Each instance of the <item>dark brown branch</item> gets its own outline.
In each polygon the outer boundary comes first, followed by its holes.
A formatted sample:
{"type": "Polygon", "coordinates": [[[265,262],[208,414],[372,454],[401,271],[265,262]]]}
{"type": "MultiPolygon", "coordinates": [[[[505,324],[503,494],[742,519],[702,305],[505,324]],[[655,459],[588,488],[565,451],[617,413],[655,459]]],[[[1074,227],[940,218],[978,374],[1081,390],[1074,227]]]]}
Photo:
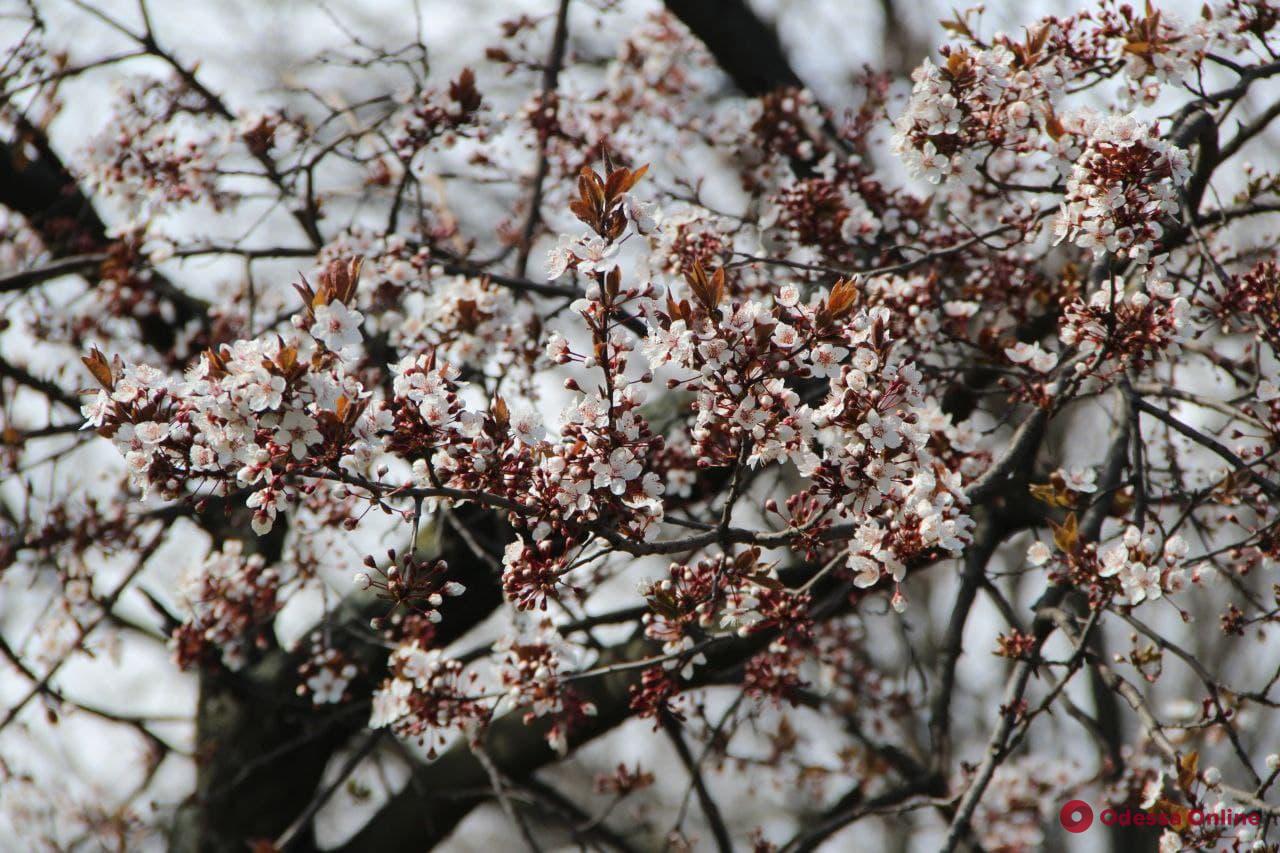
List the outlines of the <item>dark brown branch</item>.
{"type": "Polygon", "coordinates": [[[733,847],[723,815],[706,785],[704,777],[697,761],[684,740],[680,724],[668,715],[663,715],[661,723],[681,762],[688,773],[702,809],[710,827],[720,853],[732,853],[733,847]]]}
{"type": "MultiPolygon", "coordinates": [[[[92,271],[87,258],[102,255],[111,244],[107,226],[50,143],[45,133],[19,116],[15,120],[17,138],[11,142],[0,141],[0,204],[23,216],[40,237],[45,247],[56,258],[77,257],[86,263],[78,272],[88,273],[92,271]]],[[[180,327],[195,319],[203,320],[207,304],[187,294],[154,271],[147,282],[161,302],[168,302],[173,308],[173,319],[168,319],[160,312],[134,314],[144,341],[159,352],[168,352],[176,341],[175,326],[180,327]]],[[[18,289],[35,282],[29,281],[8,289],[18,289]]]]}
{"type": "Polygon", "coordinates": [[[0,277],[0,293],[21,291],[42,283],[65,275],[86,273],[100,266],[109,257],[104,253],[90,253],[82,255],[74,255],[58,259],[38,267],[0,277]]]}
{"type": "Polygon", "coordinates": [[[774,30],[760,19],[745,0],[666,0],[665,5],[707,48],[720,66],[742,92],[750,96],[762,95],[784,87],[802,87],[803,83],[792,67],[774,30]]]}
{"type": "Polygon", "coordinates": [[[78,414],[80,410],[80,401],[74,396],[55,383],[35,376],[25,369],[0,358],[0,377],[11,379],[18,384],[29,388],[42,394],[52,401],[62,404],[78,414]]]}
{"type": "MultiPolygon", "coordinates": [[[[465,744],[458,744],[430,764],[415,769],[412,782],[392,798],[372,820],[339,850],[350,853],[367,850],[390,851],[422,851],[443,840],[469,811],[487,798],[490,777],[465,744]]],[[[568,743],[571,750],[608,732],[631,717],[630,688],[640,682],[642,667],[634,663],[650,658],[656,650],[650,641],[640,638],[603,650],[591,677],[574,680],[574,688],[596,706],[597,713],[569,731],[568,743]]],[[[549,723],[544,719],[525,724],[523,711],[512,712],[492,722],[487,738],[489,756],[503,775],[519,784],[545,766],[562,758],[544,740],[549,723]]],[[[741,663],[763,648],[774,638],[771,631],[744,638],[734,638],[703,649],[708,660],[688,688],[723,681],[730,674],[738,674],[741,663]]],[[[847,585],[829,580],[815,589],[814,619],[831,619],[848,608],[847,585]]]]}
{"type": "MultiPolygon", "coordinates": [[[[521,279],[527,275],[529,257],[536,230],[541,219],[541,207],[545,182],[549,172],[549,160],[544,137],[540,132],[538,142],[538,158],[527,215],[518,250],[516,273],[521,279]]],[[[544,110],[556,108],[557,100],[556,94],[560,72],[564,62],[568,38],[568,13],[571,0],[560,0],[556,19],[551,48],[544,68],[539,108],[544,110]]]]}
{"type": "Polygon", "coordinates": [[[938,667],[937,688],[931,702],[929,726],[933,749],[932,760],[936,772],[942,772],[949,766],[951,750],[951,703],[958,662],[963,650],[963,636],[969,613],[986,571],[986,567],[1001,538],[1001,530],[995,522],[989,519],[982,522],[975,533],[975,540],[964,556],[962,576],[943,643],[938,667]]]}
{"type": "MultiPolygon", "coordinates": [[[[1031,631],[1034,643],[1027,657],[1018,661],[1009,677],[1001,704],[1000,718],[990,736],[984,758],[972,781],[961,797],[943,848],[948,853],[955,850],[971,832],[970,821],[997,768],[1008,754],[1007,743],[1021,717],[1020,708],[1043,645],[1055,628],[1055,623],[1050,611],[1056,610],[1067,597],[1068,587],[1051,584],[1037,602],[1031,631]]],[[[1100,499],[1091,506],[1080,523],[1079,538],[1081,543],[1096,540],[1111,506],[1127,460],[1130,422],[1126,414],[1120,422],[1104,465],[1099,487],[1100,499]]],[[[1129,398],[1123,397],[1127,408],[1129,398]]]]}
{"type": "Polygon", "coordinates": [[[1163,422],[1179,433],[1211,451],[1235,467],[1237,471],[1247,476],[1266,494],[1273,499],[1280,498],[1280,486],[1260,474],[1248,463],[1215,439],[1193,428],[1174,417],[1168,412],[1147,402],[1135,394],[1133,398],[1135,407],[1143,413],[1148,414],[1163,422]]]}
{"type": "MultiPolygon", "coordinates": [[[[312,819],[300,820],[323,794],[319,785],[332,756],[367,729],[367,705],[353,704],[335,712],[334,706],[316,706],[296,693],[299,666],[310,652],[310,640],[304,640],[293,653],[275,648],[235,674],[211,666],[202,678],[198,725],[198,751],[210,758],[199,768],[197,797],[181,815],[171,840],[174,850],[239,852],[250,839],[275,839],[290,832],[288,851],[314,850],[312,819]]],[[[450,578],[464,582],[468,594],[447,600],[436,640],[447,645],[487,618],[501,600],[500,584],[486,565],[480,565],[456,536],[446,536],[441,556],[450,566],[450,578]]],[[[386,612],[383,602],[351,598],[313,630],[313,635],[327,631],[330,644],[359,665],[362,675],[351,685],[355,695],[367,695],[385,672],[387,651],[368,630],[369,617],[386,612]]],[[[486,536],[505,537],[505,526],[491,514],[473,506],[457,510],[472,528],[486,536]]],[[[244,525],[234,517],[227,532],[233,534],[244,525]]]]}

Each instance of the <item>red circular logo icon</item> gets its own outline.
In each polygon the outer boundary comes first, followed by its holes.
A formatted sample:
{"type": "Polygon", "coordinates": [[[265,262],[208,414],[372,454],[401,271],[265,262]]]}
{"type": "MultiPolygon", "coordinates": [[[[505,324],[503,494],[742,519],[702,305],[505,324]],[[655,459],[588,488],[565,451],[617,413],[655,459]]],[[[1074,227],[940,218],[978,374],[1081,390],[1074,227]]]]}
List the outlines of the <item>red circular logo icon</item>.
{"type": "Polygon", "coordinates": [[[1068,802],[1062,807],[1059,817],[1061,825],[1070,833],[1081,833],[1088,829],[1092,824],[1094,817],[1092,808],[1085,801],[1076,799],[1068,802]]]}

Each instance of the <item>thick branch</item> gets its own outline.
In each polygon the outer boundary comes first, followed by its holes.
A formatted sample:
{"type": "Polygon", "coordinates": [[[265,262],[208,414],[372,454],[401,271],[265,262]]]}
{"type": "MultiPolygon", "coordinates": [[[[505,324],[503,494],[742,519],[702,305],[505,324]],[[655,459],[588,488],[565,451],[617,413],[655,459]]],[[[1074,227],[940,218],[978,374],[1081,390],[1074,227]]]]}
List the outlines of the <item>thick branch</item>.
{"type": "Polygon", "coordinates": [[[782,87],[801,87],[803,83],[792,68],[775,31],[760,19],[745,0],[666,0],[665,6],[700,39],[739,89],[749,96],[763,95],[782,87]]]}

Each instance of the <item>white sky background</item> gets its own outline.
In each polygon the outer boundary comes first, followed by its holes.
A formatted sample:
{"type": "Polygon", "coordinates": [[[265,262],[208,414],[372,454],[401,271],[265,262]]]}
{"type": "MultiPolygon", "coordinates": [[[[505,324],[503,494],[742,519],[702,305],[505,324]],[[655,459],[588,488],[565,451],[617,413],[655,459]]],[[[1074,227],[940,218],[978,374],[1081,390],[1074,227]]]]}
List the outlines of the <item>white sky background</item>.
{"type": "MultiPolygon", "coordinates": [[[[150,11],[162,41],[187,63],[199,58],[202,78],[237,110],[276,101],[280,87],[296,81],[300,64],[327,46],[342,47],[348,39],[316,3],[251,0],[153,0],[150,11]]],[[[796,70],[829,107],[849,104],[848,75],[865,63],[877,66],[885,39],[879,3],[832,0],[760,0],[756,8],[777,21],[796,70]]],[[[57,728],[43,724],[41,704],[33,702],[22,719],[30,725],[0,734],[0,756],[64,781],[72,797],[95,788],[105,797],[122,790],[141,766],[137,736],[81,715],[69,714],[57,728]]],[[[159,645],[124,638],[117,655],[79,656],[55,682],[71,695],[94,700],[99,706],[138,713],[189,715],[195,701],[194,678],[178,674],[159,645]]],[[[545,1],[423,2],[418,4],[424,40],[432,50],[433,76],[442,83],[465,65],[480,63],[483,49],[497,40],[497,22],[521,13],[545,14],[552,5],[545,1]]],[[[1002,621],[983,597],[969,619],[967,653],[960,663],[956,717],[962,730],[966,720],[985,734],[996,708],[991,698],[1003,688],[1003,673],[987,652],[1002,621]]],[[[583,781],[624,761],[684,779],[663,738],[649,736],[650,723],[634,721],[579,752],[573,768],[554,768],[544,777],[568,791],[571,777],[583,781]]],[[[714,775],[708,778],[731,825],[745,829],[763,824],[775,842],[791,834],[780,816],[808,797],[802,792],[753,791],[744,779],[714,775]]],[[[106,121],[111,100],[101,72],[66,89],[68,107],[51,128],[54,144],[70,162],[106,121]]],[[[55,40],[73,44],[72,61],[91,59],[127,47],[121,37],[63,0],[36,0],[55,40]]],[[[327,4],[346,26],[372,41],[399,42],[416,23],[410,0],[354,0],[327,4]]],[[[0,629],[13,642],[21,642],[48,602],[47,592],[7,578],[0,585],[0,629]]],[[[472,814],[442,850],[518,849],[520,841],[501,814],[487,806],[472,814]]],[[[982,30],[1013,30],[1049,12],[1061,14],[1080,6],[1075,2],[990,2],[982,30]]],[[[194,532],[187,547],[177,542],[152,560],[143,583],[161,593],[206,546],[194,532]]],[[[921,626],[929,608],[934,626],[942,629],[953,597],[949,571],[932,571],[926,584],[909,587],[921,626]]],[[[937,18],[951,15],[952,3],[910,0],[905,23],[922,44],[938,43],[937,18]]],[[[171,804],[189,792],[193,774],[186,762],[170,760],[151,788],[152,797],[171,804]]],[[[321,836],[336,841],[355,828],[354,804],[344,790],[320,815],[321,836]]],[[[811,712],[800,712],[802,746],[815,764],[827,763],[823,722],[811,712]]],[[[239,276],[237,267],[183,265],[182,282],[215,290],[220,278],[239,276]]],[[[878,849],[873,822],[833,840],[829,849],[878,849]]],[[[0,707],[9,707],[29,686],[7,667],[0,667],[0,707]]],[[[574,33],[573,48],[609,55],[616,33],[574,33]]],[[[659,5],[641,0],[623,0],[617,28],[623,30],[659,5]]],[[[0,789],[0,851],[28,849],[4,823],[10,807],[0,789]]],[[[313,616],[304,602],[285,615],[282,632],[301,630],[313,616]]],[[[895,619],[870,621],[891,651],[899,648],[895,619]]],[[[171,743],[190,743],[190,726],[179,723],[156,728],[171,743]]],[[[131,1],[94,4],[132,23],[136,8],[131,1]]],[[[32,362],[53,372],[67,354],[47,348],[32,362]]],[[[665,804],[673,815],[684,786],[667,784],[662,790],[677,801],[665,804]]],[[[296,272],[297,264],[278,264],[274,269],[285,284],[296,272]]],[[[1160,3],[1164,9],[1195,12],[1199,2],[1160,3]]],[[[934,849],[938,839],[922,836],[912,849],[934,849]]],[[[1211,608],[1197,630],[1217,631],[1211,608]]],[[[1042,722],[1031,737],[1048,738],[1055,728],[1042,722]]],[[[366,764],[360,778],[376,788],[377,776],[366,764]]],[[[0,333],[0,348],[19,345],[11,333],[0,333]]],[[[104,443],[96,452],[101,464],[114,464],[104,443]]],[[[206,228],[199,214],[184,214],[192,228],[206,228]]],[[[0,45],[13,36],[11,28],[0,20],[0,45]]],[[[286,223],[280,223],[281,241],[297,241],[286,223]]],[[[123,566],[102,568],[108,586],[123,566]]],[[[345,590],[348,572],[332,578],[336,589],[345,590]]],[[[1080,448],[1087,463],[1097,459],[1096,448],[1080,448]]],[[[137,601],[125,600],[137,616],[147,612],[137,601]]],[[[258,275],[270,276],[274,268],[264,265],[258,275]]],[[[654,152],[653,161],[660,164],[666,152],[654,152]]],[[[1088,695],[1072,697],[1088,708],[1088,695]]],[[[1079,738],[1069,722],[1061,730],[1079,738]]],[[[710,701],[713,717],[723,702],[710,701]]],[[[916,627],[912,642],[925,642],[916,627]]],[[[700,812],[692,805],[693,825],[700,812]]]]}

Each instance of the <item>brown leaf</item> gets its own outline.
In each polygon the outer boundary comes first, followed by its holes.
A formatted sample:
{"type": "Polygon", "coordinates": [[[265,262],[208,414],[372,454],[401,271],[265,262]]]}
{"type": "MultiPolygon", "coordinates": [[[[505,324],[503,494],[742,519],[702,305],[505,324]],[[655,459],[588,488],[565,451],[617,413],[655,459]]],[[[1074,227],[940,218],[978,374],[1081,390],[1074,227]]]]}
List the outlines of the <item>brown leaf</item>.
{"type": "Polygon", "coordinates": [[[114,385],[114,375],[110,364],[102,352],[97,347],[93,347],[89,355],[80,358],[97,382],[105,389],[111,391],[114,385]]]}
{"type": "Polygon", "coordinates": [[[500,395],[496,395],[493,403],[491,407],[491,412],[494,418],[496,424],[500,430],[505,431],[508,427],[510,415],[508,406],[500,395]]]}
{"type": "Polygon", "coordinates": [[[301,296],[303,305],[309,318],[313,318],[314,314],[313,308],[318,304],[324,304],[316,302],[316,294],[305,277],[300,274],[300,282],[293,285],[295,289],[301,296]]]}
{"type": "Polygon", "coordinates": [[[612,204],[622,195],[628,192],[644,175],[648,168],[647,164],[634,171],[626,168],[619,168],[610,172],[605,187],[605,196],[608,203],[612,204]]]}
{"type": "Polygon", "coordinates": [[[319,293],[325,297],[324,303],[336,301],[348,304],[352,302],[364,260],[361,255],[348,258],[333,259],[321,274],[319,293]]]}
{"type": "Polygon", "coordinates": [[[1197,777],[1199,756],[1198,751],[1192,750],[1179,758],[1178,765],[1178,786],[1185,791],[1190,789],[1197,777]]]}
{"type": "Polygon", "coordinates": [[[818,314],[819,324],[834,322],[849,312],[857,303],[860,295],[854,279],[840,279],[832,288],[818,314]]]}
{"type": "Polygon", "coordinates": [[[939,23],[943,29],[971,39],[973,38],[972,32],[961,12],[953,9],[953,19],[947,20],[940,20],[939,23]]]}
{"type": "Polygon", "coordinates": [[[589,201],[579,198],[571,201],[569,205],[570,210],[578,219],[594,229],[598,220],[594,210],[589,201]]]}
{"type": "Polygon", "coordinates": [[[786,588],[779,580],[763,573],[757,573],[748,576],[748,579],[757,585],[775,591],[780,591],[786,588]]]}
{"type": "Polygon", "coordinates": [[[1072,505],[1070,497],[1051,484],[1032,484],[1028,489],[1033,498],[1051,506],[1063,507],[1072,505]]]}
{"type": "Polygon", "coordinates": [[[1156,803],[1151,810],[1158,812],[1165,812],[1171,816],[1171,826],[1178,828],[1191,826],[1190,809],[1185,806],[1161,797],[1156,803]]]}
{"type": "Polygon", "coordinates": [[[1064,553],[1074,553],[1079,540],[1078,522],[1077,515],[1073,512],[1068,514],[1063,524],[1059,525],[1051,521],[1055,545],[1064,553]]]}
{"type": "Polygon", "coordinates": [[[287,375],[297,365],[297,349],[293,346],[283,346],[280,351],[276,361],[282,372],[287,375]]]}
{"type": "Polygon", "coordinates": [[[605,200],[605,186],[599,175],[592,168],[584,166],[579,174],[579,192],[583,200],[589,203],[595,210],[603,212],[605,200]]]}
{"type": "Polygon", "coordinates": [[[461,71],[457,80],[450,83],[449,94],[451,100],[458,104],[459,114],[465,116],[475,113],[481,106],[482,98],[475,85],[475,74],[471,68],[467,67],[461,71]]]}
{"type": "Polygon", "coordinates": [[[211,378],[220,378],[226,375],[227,372],[225,360],[222,355],[217,349],[210,347],[205,350],[205,355],[209,363],[209,373],[211,378]]]}
{"type": "Polygon", "coordinates": [[[624,167],[609,171],[605,183],[604,190],[605,202],[610,204],[625,191],[621,185],[630,177],[630,170],[624,167]]]}
{"type": "Polygon", "coordinates": [[[1028,44],[1028,52],[1032,58],[1041,51],[1046,43],[1050,32],[1050,27],[1043,25],[1037,27],[1034,33],[1029,35],[1028,44]]]}
{"type": "Polygon", "coordinates": [[[962,49],[952,51],[947,58],[946,69],[952,77],[959,77],[963,75],[969,67],[970,59],[968,52],[962,49]]]}
{"type": "MultiPolygon", "coordinates": [[[[708,279],[705,271],[700,262],[695,261],[693,267],[685,271],[685,277],[695,298],[705,309],[709,313],[715,310],[719,304],[718,295],[712,283],[708,279]]],[[[721,285],[724,280],[721,276],[721,285]]]]}
{"type": "Polygon", "coordinates": [[[718,268],[711,278],[711,294],[714,307],[718,306],[723,300],[726,288],[725,284],[726,280],[725,276],[725,272],[723,268],[718,268]]]}
{"type": "Polygon", "coordinates": [[[1066,131],[1064,126],[1054,113],[1050,110],[1044,121],[1044,131],[1055,141],[1061,138],[1066,131]]]}
{"type": "Polygon", "coordinates": [[[621,192],[627,192],[637,184],[642,179],[649,169],[649,164],[644,164],[632,172],[621,192]]]}
{"type": "Polygon", "coordinates": [[[666,301],[667,313],[673,321],[679,319],[685,319],[682,313],[680,304],[671,295],[669,290],[666,295],[666,301]]]}

